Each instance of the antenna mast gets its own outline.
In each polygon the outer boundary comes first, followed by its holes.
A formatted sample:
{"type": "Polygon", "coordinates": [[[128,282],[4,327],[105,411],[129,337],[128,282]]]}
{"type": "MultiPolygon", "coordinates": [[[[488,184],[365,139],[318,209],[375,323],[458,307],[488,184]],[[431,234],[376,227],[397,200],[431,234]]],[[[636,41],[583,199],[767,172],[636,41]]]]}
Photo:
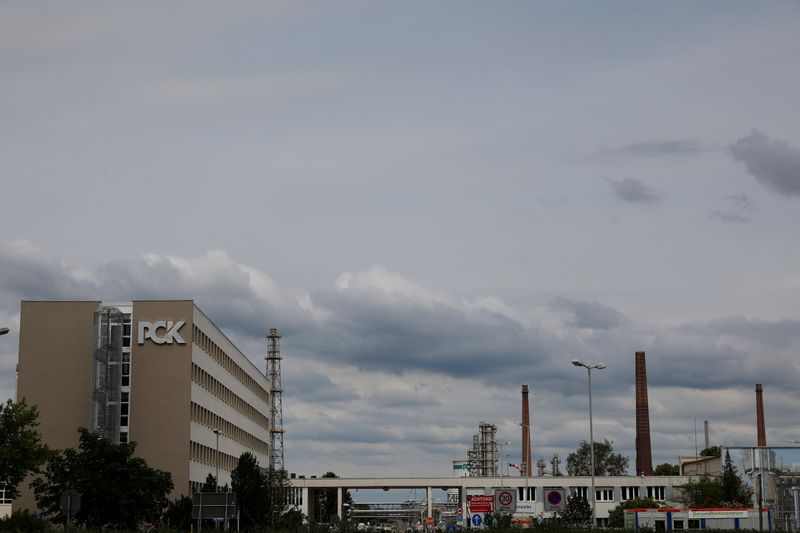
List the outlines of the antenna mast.
{"type": "Polygon", "coordinates": [[[271,459],[270,466],[274,471],[279,472],[284,470],[284,461],[283,438],[284,432],[282,416],[282,397],[281,374],[280,336],[276,328],[271,328],[267,336],[268,342],[268,347],[266,359],[267,363],[267,375],[270,386],[270,441],[271,459]]]}

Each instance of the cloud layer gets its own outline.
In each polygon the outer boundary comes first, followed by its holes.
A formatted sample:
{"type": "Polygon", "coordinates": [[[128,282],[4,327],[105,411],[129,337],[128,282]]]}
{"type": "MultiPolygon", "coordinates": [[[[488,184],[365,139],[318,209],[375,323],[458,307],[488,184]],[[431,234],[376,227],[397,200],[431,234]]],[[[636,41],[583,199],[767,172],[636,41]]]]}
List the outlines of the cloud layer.
{"type": "MultiPolygon", "coordinates": [[[[329,469],[349,475],[436,472],[447,476],[450,460],[462,458],[480,419],[497,423],[505,438],[516,442],[520,384],[529,383],[533,392],[535,454],[566,453],[585,435],[585,379],[568,363],[574,356],[609,363],[593,382],[598,403],[595,422],[598,434],[616,441],[620,450],[630,455],[633,447],[633,352],[647,351],[656,458],[670,458],[691,448],[688,437],[677,438],[692,417],[711,419],[717,440],[731,444],[746,441],[751,425],[750,389],[755,382],[764,382],[767,396],[799,399],[796,386],[800,371],[795,355],[800,347],[800,321],[768,321],[737,316],[704,323],[655,328],[635,324],[622,313],[603,303],[558,295],[541,309],[544,319],[529,319],[496,297],[465,298],[428,288],[381,265],[340,275],[328,288],[294,289],[283,287],[264,272],[240,263],[218,249],[193,258],[152,254],[111,261],[83,271],[26,242],[0,246],[0,291],[4,304],[0,316],[15,323],[20,299],[98,298],[117,301],[144,298],[191,298],[260,366],[266,329],[277,326],[283,335],[286,438],[289,468],[316,474],[329,469]]],[[[0,388],[5,396],[13,396],[13,370],[16,356],[3,339],[0,388]]],[[[780,424],[794,416],[794,409],[767,401],[773,435],[790,438],[780,424]]]]}

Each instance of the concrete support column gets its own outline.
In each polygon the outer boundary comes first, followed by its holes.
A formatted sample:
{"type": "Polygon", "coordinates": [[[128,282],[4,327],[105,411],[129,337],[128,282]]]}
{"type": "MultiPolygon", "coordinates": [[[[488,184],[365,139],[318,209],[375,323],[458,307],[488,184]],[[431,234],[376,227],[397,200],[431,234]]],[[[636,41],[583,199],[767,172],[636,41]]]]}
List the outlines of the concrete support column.
{"type": "Polygon", "coordinates": [[[468,512],[467,505],[467,499],[466,488],[462,485],[459,492],[460,508],[462,509],[463,523],[464,527],[468,527],[470,519],[469,517],[470,513],[468,512]]]}
{"type": "Polygon", "coordinates": [[[342,487],[337,487],[337,515],[340,520],[344,519],[343,518],[343,491],[342,487]]]}
{"type": "Polygon", "coordinates": [[[308,487],[303,487],[301,490],[301,494],[302,502],[300,507],[300,511],[307,517],[311,516],[312,507],[310,497],[310,491],[308,487]]]}
{"type": "Polygon", "coordinates": [[[800,530],[800,487],[794,485],[792,488],[794,508],[794,526],[795,530],[800,530]]]}
{"type": "Polygon", "coordinates": [[[433,506],[432,487],[428,486],[426,489],[427,503],[427,517],[429,518],[433,516],[433,506]]]}

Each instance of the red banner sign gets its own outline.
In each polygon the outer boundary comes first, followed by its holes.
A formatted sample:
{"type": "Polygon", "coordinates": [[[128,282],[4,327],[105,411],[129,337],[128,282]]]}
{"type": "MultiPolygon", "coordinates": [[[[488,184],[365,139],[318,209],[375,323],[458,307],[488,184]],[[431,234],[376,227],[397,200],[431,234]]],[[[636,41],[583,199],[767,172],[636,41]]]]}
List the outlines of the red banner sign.
{"type": "Polygon", "coordinates": [[[485,496],[479,495],[475,495],[473,496],[468,496],[468,501],[470,512],[476,513],[494,512],[494,496],[490,495],[485,496]]]}

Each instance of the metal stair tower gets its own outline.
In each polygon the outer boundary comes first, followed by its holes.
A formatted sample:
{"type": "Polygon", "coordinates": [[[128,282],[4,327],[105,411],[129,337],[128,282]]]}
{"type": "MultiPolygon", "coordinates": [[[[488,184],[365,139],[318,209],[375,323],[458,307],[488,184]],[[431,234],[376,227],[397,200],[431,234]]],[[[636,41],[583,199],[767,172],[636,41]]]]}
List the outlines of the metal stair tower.
{"type": "Polygon", "coordinates": [[[277,472],[284,471],[284,432],[282,416],[282,397],[281,374],[280,336],[276,328],[271,328],[267,336],[268,342],[268,347],[266,359],[267,363],[267,376],[270,386],[270,449],[271,455],[270,468],[277,472]]]}

